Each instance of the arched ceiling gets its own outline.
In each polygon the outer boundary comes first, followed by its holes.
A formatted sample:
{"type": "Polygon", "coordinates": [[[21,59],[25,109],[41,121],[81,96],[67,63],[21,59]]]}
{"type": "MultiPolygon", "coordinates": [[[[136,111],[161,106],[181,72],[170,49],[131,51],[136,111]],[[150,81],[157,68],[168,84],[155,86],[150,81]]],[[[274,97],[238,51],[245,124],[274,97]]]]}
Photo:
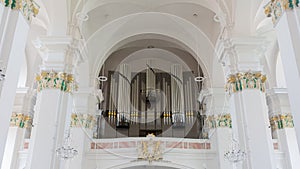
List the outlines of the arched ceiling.
{"type": "MultiPolygon", "coordinates": [[[[77,0],[79,1],[67,0],[58,8],[52,4],[60,3],[56,0],[44,2],[40,0],[36,1],[41,5],[40,14],[33,22],[32,31],[35,31],[34,25],[41,27],[46,31],[43,34],[52,36],[59,35],[66,31],[66,26],[76,20],[77,13],[87,14],[89,18],[88,20],[79,25],[83,38],[86,42],[88,66],[90,74],[96,75],[101,66],[109,55],[116,51],[126,48],[131,48],[136,47],[143,48],[150,45],[153,39],[157,45],[165,49],[170,49],[181,50],[191,54],[201,65],[208,74],[215,71],[213,65],[217,63],[216,58],[214,58],[214,47],[223,31],[223,27],[234,27],[231,31],[233,36],[245,34],[249,36],[254,35],[258,32],[265,32],[266,29],[271,29],[270,19],[266,20],[263,13],[263,7],[267,2],[267,0],[257,0],[241,2],[237,0],[135,0],[77,0]]],[[[27,59],[28,66],[36,65],[33,57],[27,59]]],[[[33,69],[29,71],[28,76],[37,72],[29,72],[37,69],[33,69]]],[[[33,39],[29,37],[28,43],[32,43],[33,39]]],[[[26,52],[30,55],[32,48],[26,52]]],[[[217,75],[221,72],[217,70],[217,75]]],[[[270,64],[275,63],[271,60],[270,64]]]]}
{"type": "Polygon", "coordinates": [[[220,31],[220,24],[214,21],[215,12],[198,3],[193,3],[189,1],[174,1],[170,2],[162,1],[156,1],[156,3],[148,1],[131,1],[123,0],[121,1],[110,1],[106,3],[99,4],[95,6],[87,12],[89,19],[87,22],[85,22],[82,28],[85,38],[88,39],[92,34],[105,25],[118,19],[122,17],[139,13],[149,12],[164,13],[176,16],[186,20],[196,26],[207,35],[214,44],[220,31]]]}
{"type": "MultiPolygon", "coordinates": [[[[198,56],[201,51],[202,57],[207,57],[202,61],[207,63],[206,66],[210,61],[209,57],[213,56],[213,45],[203,32],[202,32],[190,23],[185,20],[179,18],[172,15],[167,15],[159,13],[143,13],[141,14],[137,14],[124,17],[120,20],[111,23],[99,30],[88,40],[87,45],[89,53],[89,59],[91,64],[97,64],[90,70],[99,70],[101,63],[107,58],[109,54],[115,51],[120,47],[126,44],[139,39],[146,39],[143,35],[148,34],[153,34],[162,35],[159,37],[169,37],[169,39],[174,39],[178,44],[182,46],[186,46],[186,50],[191,51],[190,47],[194,46],[193,52],[193,56],[198,56]],[[144,22],[146,18],[147,22],[144,22]],[[101,48],[107,48],[106,50],[101,48]],[[94,59],[91,57],[92,55],[94,59]]],[[[149,36],[146,37],[149,39],[149,36]]]]}
{"type": "Polygon", "coordinates": [[[172,64],[181,63],[181,65],[185,65],[183,68],[194,72],[196,76],[202,76],[202,70],[198,69],[198,63],[192,55],[182,48],[176,44],[169,41],[158,39],[143,39],[128,43],[121,47],[117,51],[113,52],[105,62],[105,68],[112,70],[116,70],[120,63],[136,63],[133,69],[142,69],[146,68],[145,62],[140,63],[142,64],[137,63],[145,59],[160,60],[161,63],[156,63],[153,67],[169,72],[170,69],[167,68],[172,64]],[[166,67],[166,69],[163,68],[166,67]]]}
{"type": "MultiPolygon", "coordinates": [[[[96,76],[105,60],[114,52],[123,48],[142,47],[151,45],[151,40],[155,40],[155,46],[162,46],[158,48],[180,50],[185,51],[195,58],[195,59],[202,67],[204,72],[207,76],[211,76],[213,72],[222,76],[221,68],[216,69],[214,66],[221,67],[214,58],[214,48],[223,26],[224,21],[220,21],[225,15],[219,6],[217,1],[200,0],[163,0],[146,1],[136,0],[105,0],[99,1],[91,0],[86,2],[81,13],[86,13],[90,18],[81,25],[81,30],[85,40],[88,51],[88,57],[92,78],[96,76]]],[[[223,85],[224,81],[220,77],[217,83],[223,85]]]]}

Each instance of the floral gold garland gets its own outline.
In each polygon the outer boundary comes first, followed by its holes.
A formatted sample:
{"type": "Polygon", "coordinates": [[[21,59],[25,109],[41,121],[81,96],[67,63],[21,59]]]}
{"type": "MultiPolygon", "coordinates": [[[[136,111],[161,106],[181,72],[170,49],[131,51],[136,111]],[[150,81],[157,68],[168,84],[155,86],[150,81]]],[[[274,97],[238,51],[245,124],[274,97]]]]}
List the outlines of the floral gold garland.
{"type": "Polygon", "coordinates": [[[231,116],[230,114],[227,114],[223,115],[212,115],[207,117],[205,121],[205,122],[209,129],[215,128],[224,127],[232,128],[232,123],[231,116]]]}
{"type": "Polygon", "coordinates": [[[95,126],[96,122],[95,116],[88,114],[78,114],[74,113],[72,114],[71,115],[71,122],[70,127],[74,127],[73,128],[77,127],[81,127],[89,129],[91,129],[95,126]]]}
{"type": "Polygon", "coordinates": [[[31,0],[0,0],[2,4],[6,7],[10,7],[13,10],[20,10],[24,16],[27,20],[31,20],[32,17],[36,17],[39,12],[39,6],[35,1],[31,0]]]}
{"type": "Polygon", "coordinates": [[[22,113],[12,113],[12,115],[10,121],[10,126],[13,127],[28,128],[32,127],[32,117],[29,115],[25,115],[22,113]]]}
{"type": "Polygon", "coordinates": [[[245,89],[258,89],[262,91],[263,92],[265,92],[265,83],[267,79],[265,74],[263,76],[261,72],[240,72],[238,73],[229,75],[226,86],[225,85],[226,92],[229,92],[229,94],[235,93],[241,91],[242,91],[245,89]]]}
{"type": "Polygon", "coordinates": [[[59,73],[52,71],[48,72],[44,71],[37,75],[36,77],[36,81],[38,86],[37,88],[38,92],[42,91],[44,89],[59,89],[62,91],[66,92],[71,93],[77,90],[77,85],[72,74],[68,74],[63,72],[59,72],[59,73]]]}
{"type": "Polygon", "coordinates": [[[294,126],[293,117],[290,113],[286,114],[282,114],[276,115],[270,118],[270,122],[272,130],[274,131],[278,129],[291,128],[295,127],[294,126]]]}

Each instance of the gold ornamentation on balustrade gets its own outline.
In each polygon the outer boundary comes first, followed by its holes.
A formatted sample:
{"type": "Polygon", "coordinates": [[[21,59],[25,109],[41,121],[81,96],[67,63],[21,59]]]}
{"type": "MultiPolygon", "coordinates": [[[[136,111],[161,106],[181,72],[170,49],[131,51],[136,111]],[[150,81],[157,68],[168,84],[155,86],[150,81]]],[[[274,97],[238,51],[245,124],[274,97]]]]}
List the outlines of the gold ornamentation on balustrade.
{"type": "Polygon", "coordinates": [[[8,7],[12,9],[13,10],[20,10],[23,15],[26,19],[30,21],[33,18],[31,17],[36,17],[39,12],[40,7],[35,1],[31,0],[0,0],[1,3],[6,7],[8,7]]]}
{"type": "Polygon", "coordinates": [[[158,161],[162,159],[162,152],[161,143],[159,140],[155,140],[155,138],[156,138],[154,134],[148,134],[147,136],[148,140],[144,141],[141,141],[139,146],[138,147],[138,159],[142,160],[146,160],[150,163],[153,161],[158,161]]]}
{"type": "Polygon", "coordinates": [[[22,113],[12,113],[12,115],[10,121],[10,126],[13,127],[28,128],[32,127],[32,117],[29,115],[25,115],[22,113]]]}
{"type": "Polygon", "coordinates": [[[272,17],[273,24],[276,24],[284,11],[285,10],[291,10],[297,7],[299,7],[299,0],[272,0],[264,7],[264,11],[267,17],[272,17]]]}
{"type": "Polygon", "coordinates": [[[62,91],[66,92],[71,93],[77,90],[78,87],[77,84],[74,79],[73,74],[69,74],[62,72],[56,72],[52,71],[48,72],[44,71],[37,75],[36,77],[36,81],[38,86],[37,88],[38,92],[42,91],[44,89],[59,89],[62,91]]]}
{"type": "Polygon", "coordinates": [[[229,114],[225,114],[223,115],[213,115],[207,116],[206,120],[205,121],[205,122],[209,129],[217,128],[221,127],[221,128],[225,127],[232,128],[232,124],[231,115],[229,114]]]}
{"type": "Polygon", "coordinates": [[[265,83],[267,79],[265,74],[264,76],[261,72],[240,72],[238,73],[229,75],[228,80],[227,78],[227,83],[225,87],[227,93],[228,92],[230,94],[245,90],[246,89],[258,89],[262,91],[263,92],[265,92],[265,83]]]}
{"type": "Polygon", "coordinates": [[[276,115],[270,118],[270,124],[273,132],[274,131],[278,129],[291,128],[295,127],[294,126],[293,119],[293,116],[289,113],[285,114],[282,114],[276,115]]]}
{"type": "Polygon", "coordinates": [[[95,126],[96,122],[96,119],[94,115],[88,114],[78,114],[74,113],[72,114],[71,115],[71,122],[70,126],[75,128],[76,127],[81,127],[89,129],[91,129],[95,126]]]}

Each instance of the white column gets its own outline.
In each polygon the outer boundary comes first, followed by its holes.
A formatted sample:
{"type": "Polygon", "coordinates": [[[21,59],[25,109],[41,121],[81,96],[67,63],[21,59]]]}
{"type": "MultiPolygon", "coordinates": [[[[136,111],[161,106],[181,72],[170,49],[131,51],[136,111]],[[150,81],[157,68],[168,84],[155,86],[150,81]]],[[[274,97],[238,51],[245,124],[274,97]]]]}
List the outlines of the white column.
{"type": "MultiPolygon", "coordinates": [[[[231,43],[233,51],[226,56],[228,61],[230,70],[228,76],[226,88],[231,95],[229,103],[230,103],[230,113],[232,113],[232,117],[234,136],[240,143],[241,149],[247,153],[247,158],[243,163],[243,168],[250,168],[255,169],[262,168],[275,169],[275,161],[273,145],[270,131],[268,130],[269,122],[267,114],[267,108],[264,90],[265,78],[260,72],[263,68],[260,61],[263,56],[264,43],[264,39],[257,37],[247,38],[236,38],[232,39],[231,43]]],[[[242,166],[238,166],[239,169],[242,166]]]]}
{"type": "Polygon", "coordinates": [[[268,119],[266,114],[267,110],[265,98],[264,94],[260,91],[255,89],[249,89],[242,92],[231,95],[231,104],[234,108],[231,110],[233,114],[233,128],[237,134],[236,138],[240,141],[241,148],[246,151],[247,155],[247,159],[244,163],[244,168],[254,168],[252,169],[261,168],[266,168],[275,169],[275,160],[272,140],[271,139],[271,134],[268,128],[268,119]]]}
{"type": "Polygon", "coordinates": [[[205,125],[209,128],[209,139],[212,139],[213,145],[217,147],[217,152],[219,164],[218,167],[220,169],[232,169],[232,164],[224,158],[224,153],[229,150],[229,147],[231,143],[232,136],[232,132],[231,117],[228,111],[228,105],[226,102],[224,88],[212,88],[210,89],[202,90],[201,96],[199,101],[204,102],[206,109],[205,113],[207,117],[205,121],[205,125]]]}
{"type": "Polygon", "coordinates": [[[20,140],[22,140],[23,132],[24,129],[23,129],[18,126],[14,126],[10,127],[8,132],[7,141],[10,144],[6,144],[5,153],[5,157],[4,155],[3,162],[1,168],[2,169],[15,169],[16,166],[15,165],[17,162],[17,156],[19,149],[21,145],[19,141],[20,140]]]}
{"type": "Polygon", "coordinates": [[[2,82],[2,88],[0,96],[0,108],[2,112],[0,120],[0,164],[1,166],[8,131],[9,125],[9,121],[11,116],[17,85],[19,77],[20,70],[22,65],[25,60],[25,46],[27,38],[29,27],[27,23],[24,19],[22,15],[15,11],[12,11],[8,22],[7,28],[11,29],[6,29],[5,36],[2,42],[5,42],[5,48],[1,48],[1,57],[0,59],[4,61],[4,65],[7,65],[5,69],[6,79],[2,82]]]}
{"type": "Polygon", "coordinates": [[[41,67],[41,74],[37,78],[37,88],[38,92],[33,123],[34,126],[32,130],[29,148],[29,156],[26,165],[26,169],[58,169],[62,164],[60,159],[56,154],[56,149],[64,143],[64,138],[66,126],[66,115],[70,110],[71,91],[74,84],[74,73],[72,68],[66,66],[75,65],[77,64],[72,61],[76,60],[74,55],[67,55],[67,52],[71,39],[67,37],[45,37],[41,39],[41,55],[43,59],[43,64],[41,67]]]}
{"type": "Polygon", "coordinates": [[[18,12],[14,12],[8,8],[6,8],[2,5],[0,4],[1,11],[0,12],[0,52],[2,47],[4,40],[3,42],[3,37],[4,37],[7,25],[9,22],[9,18],[12,19],[10,16],[11,14],[12,16],[11,12],[16,13],[18,12]]]}
{"type": "Polygon", "coordinates": [[[284,89],[270,89],[272,90],[268,91],[267,100],[269,108],[269,115],[270,119],[271,127],[274,133],[274,138],[275,136],[278,140],[279,146],[278,145],[278,150],[284,152],[286,157],[287,164],[287,168],[292,169],[296,169],[300,168],[300,162],[299,164],[300,158],[297,140],[293,122],[293,115],[292,117],[288,96],[287,91],[284,89]]]}
{"type": "Polygon", "coordinates": [[[24,142],[24,138],[26,130],[31,127],[31,121],[32,119],[28,112],[24,109],[22,107],[28,103],[26,102],[32,101],[27,96],[26,92],[28,91],[26,87],[25,89],[18,89],[17,91],[17,95],[15,100],[14,109],[11,117],[9,130],[7,140],[5,151],[5,155],[3,159],[2,168],[5,169],[14,169],[17,167],[18,159],[18,155],[21,147],[24,142]]]}
{"type": "Polygon", "coordinates": [[[290,11],[286,11],[283,15],[277,24],[275,28],[277,33],[278,42],[284,70],[287,86],[288,94],[290,102],[291,107],[291,111],[294,117],[295,126],[298,142],[299,144],[300,136],[300,106],[299,102],[300,98],[300,57],[300,50],[299,46],[300,42],[300,33],[296,22],[295,15],[290,11]]]}
{"type": "Polygon", "coordinates": [[[5,7],[1,4],[0,5],[0,49],[3,43],[2,42],[5,31],[4,31],[6,26],[8,17],[10,15],[8,15],[11,10],[10,9],[5,7]]]}
{"type": "Polygon", "coordinates": [[[4,9],[5,9],[3,4],[0,4],[0,22],[1,24],[1,19],[3,15],[4,11],[4,9]]]}
{"type": "Polygon", "coordinates": [[[65,168],[66,169],[82,169],[84,166],[85,156],[84,156],[87,149],[91,147],[90,143],[92,142],[93,138],[93,130],[95,126],[96,123],[95,114],[97,111],[97,103],[95,99],[96,99],[92,92],[93,92],[93,88],[86,88],[84,89],[80,89],[75,95],[74,106],[75,106],[73,111],[70,115],[71,125],[71,146],[78,150],[78,154],[74,159],[70,160],[69,161],[69,167],[65,168]]]}

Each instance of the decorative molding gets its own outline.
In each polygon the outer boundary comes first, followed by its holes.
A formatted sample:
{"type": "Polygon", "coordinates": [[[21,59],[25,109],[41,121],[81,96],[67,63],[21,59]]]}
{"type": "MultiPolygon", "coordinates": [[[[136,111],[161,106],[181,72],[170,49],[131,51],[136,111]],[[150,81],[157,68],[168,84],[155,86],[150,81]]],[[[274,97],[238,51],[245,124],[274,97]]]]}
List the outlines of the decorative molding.
{"type": "Polygon", "coordinates": [[[68,74],[63,72],[56,72],[52,71],[48,72],[44,71],[37,75],[36,77],[36,81],[38,86],[37,89],[38,92],[42,91],[44,89],[59,89],[64,92],[73,93],[71,92],[77,91],[78,87],[74,79],[74,77],[72,74],[68,74]]]}
{"type": "Polygon", "coordinates": [[[148,134],[147,137],[150,140],[142,141],[141,141],[138,147],[138,159],[142,160],[146,160],[150,163],[153,161],[157,161],[162,159],[162,154],[161,141],[159,140],[155,140],[155,138],[156,138],[154,134],[148,134]]]}
{"type": "Polygon", "coordinates": [[[32,127],[32,117],[29,115],[25,115],[22,113],[12,113],[12,115],[10,121],[10,126],[13,127],[28,128],[32,127]]]}
{"type": "MultiPolygon", "coordinates": [[[[211,150],[212,146],[210,142],[207,141],[209,140],[197,139],[177,140],[173,138],[158,138],[161,142],[161,146],[166,148],[168,151],[168,149],[187,150],[211,150]]],[[[91,150],[108,149],[119,149],[117,150],[124,149],[136,149],[141,143],[140,139],[131,137],[131,139],[126,138],[124,139],[118,138],[120,139],[102,139],[94,140],[98,142],[91,142],[90,147],[91,150]]]]}
{"type": "Polygon", "coordinates": [[[231,115],[229,114],[225,114],[223,115],[211,115],[206,118],[205,122],[209,129],[218,128],[220,127],[221,128],[225,127],[232,128],[232,122],[231,115]]]}
{"type": "Polygon", "coordinates": [[[293,117],[292,114],[288,113],[284,114],[281,114],[273,116],[270,118],[270,122],[272,130],[273,131],[278,130],[276,129],[292,128],[294,127],[293,117]]]}
{"type": "Polygon", "coordinates": [[[265,83],[267,79],[266,75],[264,75],[260,72],[252,72],[248,71],[250,72],[237,72],[239,73],[229,75],[226,86],[225,85],[226,93],[227,91],[230,95],[237,92],[242,91],[245,89],[258,89],[263,92],[265,92],[265,83]]]}
{"type": "Polygon", "coordinates": [[[288,10],[292,10],[297,7],[299,7],[299,0],[272,0],[267,4],[265,5],[264,10],[265,13],[267,17],[272,17],[272,20],[274,25],[278,22],[284,11],[288,10]]]}
{"type": "Polygon", "coordinates": [[[32,17],[36,17],[39,12],[40,7],[35,1],[31,0],[0,0],[2,4],[6,7],[8,7],[12,9],[13,10],[19,10],[27,20],[31,21],[32,17]]]}
{"type": "Polygon", "coordinates": [[[72,113],[71,116],[71,122],[70,127],[74,127],[73,128],[77,127],[81,127],[89,129],[91,129],[95,126],[96,122],[96,119],[94,115],[88,114],[80,114],[72,113]]]}

